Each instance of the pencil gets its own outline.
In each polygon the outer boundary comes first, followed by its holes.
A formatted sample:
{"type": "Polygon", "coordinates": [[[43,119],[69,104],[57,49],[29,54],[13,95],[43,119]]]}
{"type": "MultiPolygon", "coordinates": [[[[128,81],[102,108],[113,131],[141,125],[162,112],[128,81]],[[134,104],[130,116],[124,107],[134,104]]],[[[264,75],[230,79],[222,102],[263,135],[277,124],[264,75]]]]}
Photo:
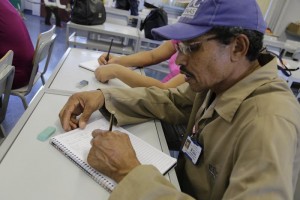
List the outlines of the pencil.
{"type": "Polygon", "coordinates": [[[106,58],[105,59],[107,63],[109,59],[109,56],[113,42],[113,38],[112,37],[110,44],[108,52],[106,58]]]}
{"type": "Polygon", "coordinates": [[[110,120],[109,131],[112,131],[112,127],[114,122],[114,116],[115,112],[113,110],[111,113],[110,120]]]}

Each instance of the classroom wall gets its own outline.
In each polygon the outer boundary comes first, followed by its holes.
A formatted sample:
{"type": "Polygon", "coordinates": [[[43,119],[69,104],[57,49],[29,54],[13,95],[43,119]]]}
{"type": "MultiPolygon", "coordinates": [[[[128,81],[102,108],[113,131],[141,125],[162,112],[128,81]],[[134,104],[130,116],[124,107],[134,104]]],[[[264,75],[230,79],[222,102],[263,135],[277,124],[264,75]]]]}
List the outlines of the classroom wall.
{"type": "Polygon", "coordinates": [[[281,20],[280,18],[274,30],[278,36],[284,33],[285,29],[289,23],[293,22],[300,21],[300,14],[299,10],[300,6],[300,0],[289,0],[289,1],[284,13],[280,13],[281,15],[281,20]]]}
{"type": "Polygon", "coordinates": [[[256,0],[261,10],[263,15],[265,15],[268,9],[269,5],[271,1],[272,0],[256,0]]]}

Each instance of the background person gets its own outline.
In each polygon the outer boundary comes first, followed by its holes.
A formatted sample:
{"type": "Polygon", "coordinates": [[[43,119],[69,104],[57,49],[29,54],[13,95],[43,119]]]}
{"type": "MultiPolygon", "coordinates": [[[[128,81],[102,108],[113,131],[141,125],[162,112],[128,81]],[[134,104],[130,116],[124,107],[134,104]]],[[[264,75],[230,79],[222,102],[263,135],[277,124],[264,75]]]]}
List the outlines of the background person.
{"type": "MultiPolygon", "coordinates": [[[[52,13],[54,14],[55,18],[56,26],[58,27],[62,27],[61,24],[61,19],[58,12],[59,8],[55,6],[47,5],[45,2],[45,8],[46,12],[45,19],[45,24],[47,25],[51,25],[51,21],[50,21],[52,13]]],[[[56,0],[47,0],[50,2],[56,2],[56,0]]]]}
{"type": "Polygon", "coordinates": [[[114,6],[118,9],[126,10],[130,10],[130,15],[137,16],[138,16],[139,12],[138,14],[138,6],[139,8],[138,1],[136,0],[116,0],[116,5],[114,6]]]}
{"type": "Polygon", "coordinates": [[[162,89],[174,88],[181,84],[185,83],[185,77],[181,74],[179,74],[173,78],[166,82],[163,82],[151,77],[145,76],[137,73],[129,68],[123,66],[118,64],[108,64],[107,66],[103,66],[99,67],[95,70],[95,75],[96,79],[105,84],[108,80],[112,79],[117,78],[131,87],[148,87],[155,86],[162,89]]]}
{"type": "Polygon", "coordinates": [[[1,0],[0,3],[0,57],[2,57],[10,50],[14,51],[13,61],[12,65],[15,66],[15,72],[12,89],[20,88],[27,85],[29,81],[32,70],[33,64],[34,48],[32,43],[27,29],[22,18],[18,12],[8,0],[1,0]]]}
{"type": "MultiPolygon", "coordinates": [[[[148,51],[144,51],[129,55],[125,56],[114,56],[110,54],[108,62],[105,60],[107,53],[101,55],[98,60],[99,64],[102,65],[95,70],[95,76],[100,82],[105,83],[109,80],[115,78],[119,79],[131,87],[148,87],[155,86],[162,89],[174,88],[184,83],[185,83],[185,75],[178,73],[180,72],[179,67],[175,62],[177,56],[177,52],[175,46],[177,41],[173,40],[169,40],[164,42],[156,48],[148,51]],[[135,72],[128,68],[134,66],[144,67],[160,63],[169,59],[168,65],[170,73],[165,76],[162,81],[160,81],[154,78],[141,75],[135,72]]],[[[169,150],[175,151],[174,154],[180,149],[182,139],[186,128],[186,124],[180,124],[176,125],[160,121],[165,135],[169,150]]]]}
{"type": "Polygon", "coordinates": [[[175,123],[189,120],[187,131],[185,137],[198,150],[180,154],[176,170],[182,192],[177,191],[153,166],[141,165],[138,161],[127,137],[118,132],[111,132],[100,130],[93,131],[92,147],[88,156],[88,161],[91,166],[117,181],[118,185],[110,195],[110,199],[255,199],[267,200],[272,199],[292,200],[297,181],[300,164],[300,148],[298,144],[300,129],[300,111],[299,104],[285,81],[277,76],[276,59],[262,51],[263,37],[266,27],[263,17],[255,0],[198,0],[190,3],[177,23],[156,29],[154,33],[168,39],[182,40],[178,45],[178,54],[176,62],[186,77],[188,84],[184,84],[175,89],[163,90],[155,87],[126,89],[116,88],[108,88],[95,91],[73,94],[60,112],[60,119],[64,130],[70,130],[79,127],[84,128],[88,119],[92,113],[100,108],[107,112],[114,111],[118,125],[137,123],[155,118],[175,123]],[[196,97],[191,90],[197,92],[196,97]]]}
{"type": "Polygon", "coordinates": [[[144,87],[155,86],[164,89],[175,87],[184,83],[185,81],[184,76],[179,73],[179,66],[177,66],[175,62],[177,54],[175,47],[176,41],[169,40],[163,43],[158,47],[154,49],[148,51],[144,51],[129,55],[125,56],[115,56],[110,54],[108,62],[105,60],[107,53],[102,54],[99,58],[98,61],[100,65],[107,65],[107,67],[100,66],[95,72],[95,75],[98,80],[103,83],[111,79],[117,78],[121,80],[125,83],[132,87],[144,87]],[[168,60],[169,58],[169,64],[168,64],[170,72],[162,81],[153,78],[140,75],[127,68],[121,68],[124,67],[134,67],[132,66],[144,67],[154,65],[162,62],[168,60]]]}

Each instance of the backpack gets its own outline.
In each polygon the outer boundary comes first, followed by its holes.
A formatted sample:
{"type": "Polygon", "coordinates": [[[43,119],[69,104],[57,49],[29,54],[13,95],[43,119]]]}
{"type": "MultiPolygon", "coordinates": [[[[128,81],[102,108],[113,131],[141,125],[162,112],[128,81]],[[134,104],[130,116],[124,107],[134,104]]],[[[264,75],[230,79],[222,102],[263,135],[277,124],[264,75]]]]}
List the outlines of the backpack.
{"type": "Polygon", "coordinates": [[[141,24],[140,30],[142,31],[144,28],[145,37],[149,39],[154,39],[151,33],[152,28],[156,28],[164,26],[168,24],[168,17],[166,12],[161,8],[156,8],[152,10],[151,11],[146,17],[141,24]]]}
{"type": "Polygon", "coordinates": [[[104,23],[106,19],[106,12],[102,0],[74,0],[73,9],[72,7],[71,16],[71,22],[72,22],[83,25],[99,25],[104,23]]]}

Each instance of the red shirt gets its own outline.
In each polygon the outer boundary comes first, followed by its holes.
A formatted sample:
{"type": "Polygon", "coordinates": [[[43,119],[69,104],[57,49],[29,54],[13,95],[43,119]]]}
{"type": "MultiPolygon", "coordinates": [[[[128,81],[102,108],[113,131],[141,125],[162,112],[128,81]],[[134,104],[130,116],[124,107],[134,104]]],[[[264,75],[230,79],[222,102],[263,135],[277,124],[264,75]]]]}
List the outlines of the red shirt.
{"type": "Polygon", "coordinates": [[[22,87],[28,84],[30,77],[33,65],[32,60],[33,62],[34,49],[33,45],[26,27],[20,15],[17,11],[8,0],[0,0],[0,57],[2,57],[6,54],[8,50],[12,50],[14,53],[13,62],[13,66],[15,66],[15,74],[13,84],[13,89],[22,87]]]}

